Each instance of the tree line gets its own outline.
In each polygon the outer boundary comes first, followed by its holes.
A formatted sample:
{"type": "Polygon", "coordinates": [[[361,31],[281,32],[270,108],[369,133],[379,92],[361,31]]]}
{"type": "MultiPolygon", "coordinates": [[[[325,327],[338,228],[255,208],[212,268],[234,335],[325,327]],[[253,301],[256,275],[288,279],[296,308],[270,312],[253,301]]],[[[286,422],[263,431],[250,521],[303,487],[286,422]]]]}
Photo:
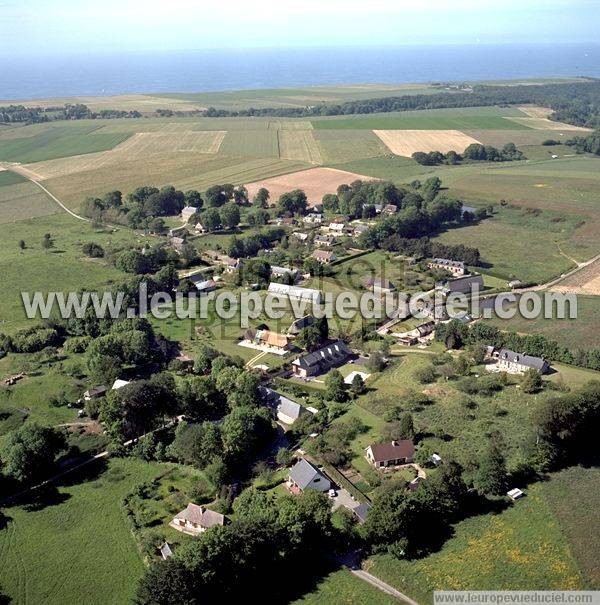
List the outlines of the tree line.
{"type": "Polygon", "coordinates": [[[289,107],[251,108],[244,110],[229,110],[208,108],[204,115],[212,117],[259,116],[292,117],[309,117],[365,114],[430,109],[506,105],[535,104],[554,109],[553,119],[581,126],[600,127],[600,79],[588,80],[565,83],[550,83],[533,86],[525,85],[504,86],[484,85],[474,85],[472,92],[446,92],[431,94],[405,95],[346,102],[341,104],[323,104],[298,108],[289,107]]]}
{"type": "Polygon", "coordinates": [[[432,166],[443,164],[454,165],[460,164],[464,161],[476,161],[499,162],[512,161],[526,159],[524,155],[514,144],[509,142],[503,146],[500,150],[490,145],[484,145],[477,143],[470,144],[461,155],[452,150],[444,154],[438,151],[422,152],[416,152],[412,154],[412,158],[421,165],[432,166]]]}
{"type": "Polygon", "coordinates": [[[50,107],[27,107],[23,105],[16,105],[0,106],[0,122],[11,123],[24,123],[28,124],[48,122],[58,120],[103,119],[130,118],[139,118],[143,115],[137,110],[128,111],[112,109],[104,109],[97,112],[93,111],[87,106],[83,104],[70,104],[68,103],[62,106],[50,107]]]}

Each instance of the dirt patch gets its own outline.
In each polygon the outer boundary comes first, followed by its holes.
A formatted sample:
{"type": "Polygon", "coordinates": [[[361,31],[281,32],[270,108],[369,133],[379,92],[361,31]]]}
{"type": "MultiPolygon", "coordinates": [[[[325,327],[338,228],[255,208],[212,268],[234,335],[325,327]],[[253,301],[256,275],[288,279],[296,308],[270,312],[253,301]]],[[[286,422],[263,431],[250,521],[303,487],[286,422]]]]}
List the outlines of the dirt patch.
{"type": "Polygon", "coordinates": [[[451,151],[462,153],[470,144],[479,143],[476,139],[458,130],[374,130],[374,132],[389,149],[393,153],[398,156],[411,157],[414,152],[423,152],[438,151],[444,153],[451,151]]]}
{"type": "Polygon", "coordinates": [[[270,193],[271,203],[275,203],[282,194],[297,189],[301,189],[306,193],[310,207],[320,204],[324,195],[330,193],[335,193],[338,187],[343,184],[349,184],[356,180],[371,181],[378,180],[371,177],[331,168],[314,168],[246,184],[250,197],[254,196],[258,189],[265,187],[270,193]]]}
{"type": "Polygon", "coordinates": [[[592,295],[600,295],[600,259],[596,259],[572,275],[569,276],[552,286],[552,290],[561,292],[592,295]]]}
{"type": "Polygon", "coordinates": [[[518,106],[518,109],[529,117],[536,118],[548,118],[553,112],[553,110],[549,108],[531,105],[527,105],[523,106],[518,106]]]}

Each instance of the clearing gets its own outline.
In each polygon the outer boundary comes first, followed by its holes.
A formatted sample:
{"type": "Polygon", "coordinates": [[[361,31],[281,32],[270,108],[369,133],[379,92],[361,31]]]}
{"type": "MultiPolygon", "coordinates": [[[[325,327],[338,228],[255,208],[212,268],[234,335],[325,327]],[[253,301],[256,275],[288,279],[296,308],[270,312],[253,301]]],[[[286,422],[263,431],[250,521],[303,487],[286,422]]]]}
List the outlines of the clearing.
{"type": "Polygon", "coordinates": [[[246,184],[250,197],[254,196],[259,188],[265,187],[270,193],[271,201],[275,201],[284,193],[297,189],[302,189],[306,193],[310,207],[320,204],[324,195],[330,193],[335,193],[338,187],[343,184],[349,184],[356,180],[371,181],[376,179],[362,175],[331,168],[320,167],[292,173],[246,184]]]}
{"type": "Polygon", "coordinates": [[[374,132],[395,155],[410,157],[416,152],[423,152],[438,151],[444,153],[451,151],[462,153],[469,145],[479,143],[479,141],[457,130],[374,130],[374,132]]]}

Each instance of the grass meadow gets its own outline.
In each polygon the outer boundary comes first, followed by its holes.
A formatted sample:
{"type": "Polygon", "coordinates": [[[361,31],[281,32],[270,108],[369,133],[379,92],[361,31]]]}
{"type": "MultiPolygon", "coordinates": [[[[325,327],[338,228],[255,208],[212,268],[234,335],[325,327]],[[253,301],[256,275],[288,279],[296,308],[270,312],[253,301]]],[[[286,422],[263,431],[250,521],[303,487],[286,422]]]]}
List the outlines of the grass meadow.
{"type": "Polygon", "coordinates": [[[146,463],[135,459],[117,459],[95,463],[78,475],[68,476],[65,482],[41,496],[38,501],[4,509],[0,537],[0,583],[15,605],[37,602],[50,604],[79,603],[127,603],[133,600],[138,579],[143,573],[143,563],[121,505],[122,498],[137,484],[154,479],[163,471],[163,465],[146,463]]]}

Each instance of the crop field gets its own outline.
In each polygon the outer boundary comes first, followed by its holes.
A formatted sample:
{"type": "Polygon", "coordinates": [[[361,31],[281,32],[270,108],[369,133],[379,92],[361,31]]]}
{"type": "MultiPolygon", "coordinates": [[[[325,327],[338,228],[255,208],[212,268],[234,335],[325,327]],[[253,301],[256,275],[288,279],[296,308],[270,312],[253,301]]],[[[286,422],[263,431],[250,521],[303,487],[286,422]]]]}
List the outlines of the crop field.
{"type": "Polygon", "coordinates": [[[20,175],[7,171],[1,171],[0,176],[0,224],[12,223],[21,220],[41,216],[46,216],[58,212],[58,206],[43,192],[33,184],[27,181],[20,175]]]}
{"type": "Polygon", "coordinates": [[[572,275],[567,277],[559,282],[554,288],[558,291],[565,292],[570,292],[578,294],[583,294],[600,295],[600,259],[592,262],[584,268],[572,275]]]}
{"type": "Polygon", "coordinates": [[[389,153],[388,149],[384,146],[380,139],[374,135],[372,131],[366,130],[314,130],[313,135],[319,146],[323,161],[329,164],[334,164],[367,158],[381,156],[389,153]]]}
{"type": "Polygon", "coordinates": [[[267,178],[307,168],[307,164],[273,158],[254,158],[235,156],[182,153],[176,154],[168,154],[139,159],[50,179],[43,184],[70,208],[78,209],[85,197],[104,193],[110,190],[119,189],[125,192],[133,190],[136,186],[147,185],[160,186],[172,184],[183,189],[197,188],[203,189],[215,184],[229,182],[236,184],[252,182],[259,178],[267,178]]]}
{"type": "Polygon", "coordinates": [[[562,131],[567,130],[580,132],[591,132],[593,129],[586,128],[549,120],[549,119],[541,117],[510,117],[509,119],[514,122],[532,129],[556,131],[562,131]]]}
{"type": "Polygon", "coordinates": [[[375,180],[370,177],[330,168],[313,168],[292,173],[281,176],[254,182],[245,183],[251,197],[262,187],[267,188],[271,195],[271,201],[277,200],[281,194],[299,188],[304,190],[311,206],[321,202],[323,195],[336,192],[338,186],[342,184],[348,184],[358,179],[365,180],[375,180]]]}
{"type": "Polygon", "coordinates": [[[13,130],[14,138],[0,140],[0,160],[15,162],[31,163],[50,159],[107,150],[111,149],[128,138],[129,134],[117,133],[106,133],[102,134],[94,133],[100,126],[88,123],[78,124],[78,128],[54,124],[51,128],[37,129],[38,133],[32,136],[23,128],[13,130]],[[25,136],[16,137],[17,133],[25,136]]]}
{"type": "Polygon", "coordinates": [[[224,154],[254,157],[272,157],[279,158],[278,130],[266,128],[265,129],[249,130],[234,130],[228,131],[221,145],[221,152],[224,154]]]}
{"type": "MultiPolygon", "coordinates": [[[[547,318],[541,317],[534,319],[525,319],[518,314],[510,320],[496,318],[487,320],[503,330],[513,330],[520,333],[541,334],[573,350],[581,349],[600,348],[600,335],[596,328],[600,311],[600,296],[591,296],[577,295],[577,319],[559,319],[555,317],[547,318]]],[[[559,291],[558,286],[553,286],[552,291],[559,291]]]]}
{"type": "Polygon", "coordinates": [[[378,136],[391,152],[400,156],[411,157],[414,152],[424,152],[437,151],[444,153],[451,151],[462,153],[470,144],[479,143],[479,141],[457,130],[373,130],[374,134],[378,136]]]}
{"type": "Polygon", "coordinates": [[[380,130],[460,130],[458,131],[483,129],[500,130],[521,130],[529,128],[525,125],[497,115],[489,115],[485,116],[477,115],[450,116],[444,115],[405,115],[409,112],[390,114],[377,114],[366,117],[362,116],[335,118],[325,118],[312,121],[314,129],[357,129],[380,130]]]}
{"type": "Polygon", "coordinates": [[[440,90],[426,84],[405,84],[395,85],[366,84],[362,85],[334,86],[319,86],[304,88],[280,89],[267,89],[194,93],[163,93],[151,95],[155,98],[162,98],[166,101],[172,100],[183,101],[205,107],[210,106],[218,108],[237,110],[252,107],[256,108],[275,107],[304,107],[324,103],[339,103],[352,100],[369,99],[388,96],[414,94],[425,94],[437,92],[440,90]]]}
{"type": "MultiPolygon", "coordinates": [[[[481,590],[576,590],[585,588],[587,583],[574,554],[572,537],[581,537],[581,543],[593,548],[591,553],[585,557],[590,564],[597,549],[589,535],[583,537],[581,533],[585,526],[581,518],[564,520],[555,513],[557,490],[580,510],[585,508],[590,516],[593,507],[588,508],[587,496],[580,502],[572,495],[570,486],[559,474],[557,478],[552,477],[548,484],[539,483],[526,488],[526,498],[506,507],[502,512],[477,516],[458,523],[454,528],[454,534],[438,552],[414,561],[401,561],[388,555],[373,556],[370,571],[385,581],[423,603],[432,603],[434,590],[464,590],[476,585],[481,590]],[[576,527],[569,528],[573,534],[565,539],[564,526],[569,522],[576,527]],[[552,497],[546,495],[553,489],[552,497]]],[[[594,485],[586,481],[586,488],[579,494],[588,494],[594,485]]]]}
{"type": "Polygon", "coordinates": [[[278,135],[279,137],[279,143],[280,157],[285,159],[296,160],[314,164],[320,164],[324,162],[318,145],[314,137],[312,130],[280,130],[278,135]]]}
{"type": "Polygon", "coordinates": [[[183,131],[167,133],[160,132],[148,133],[136,133],[113,149],[107,151],[54,159],[25,165],[25,169],[35,178],[43,180],[96,169],[138,159],[145,159],[151,156],[159,156],[176,153],[193,153],[216,154],[224,138],[226,133],[222,131],[183,131]]]}
{"type": "Polygon", "coordinates": [[[52,604],[77,603],[125,603],[133,600],[138,579],[143,573],[144,567],[121,507],[121,499],[137,484],[154,479],[162,472],[164,466],[133,459],[116,459],[109,462],[106,468],[100,462],[89,468],[87,475],[69,477],[71,482],[58,487],[55,493],[50,492],[33,507],[17,506],[4,510],[5,523],[0,531],[0,584],[16,605],[37,602],[52,604]]]}

